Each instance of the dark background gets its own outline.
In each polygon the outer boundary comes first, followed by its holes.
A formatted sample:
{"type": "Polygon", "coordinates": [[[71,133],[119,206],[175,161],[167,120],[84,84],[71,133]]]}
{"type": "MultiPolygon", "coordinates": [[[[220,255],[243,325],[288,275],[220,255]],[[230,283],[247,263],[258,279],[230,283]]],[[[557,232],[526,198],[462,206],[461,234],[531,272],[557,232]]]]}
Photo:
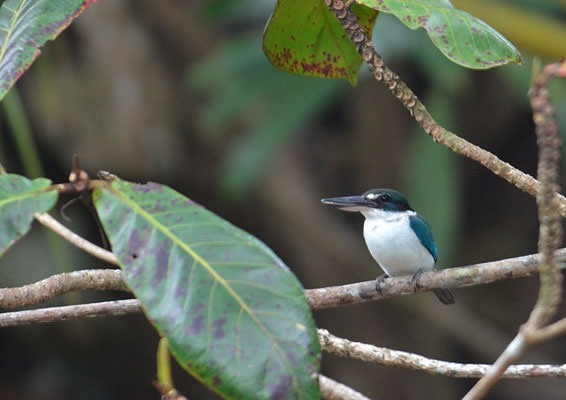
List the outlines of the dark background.
{"type": "MultiPolygon", "coordinates": [[[[46,44],[40,56],[7,99],[22,108],[0,107],[0,158],[8,171],[65,182],[75,152],[89,174],[104,168],[130,181],[165,183],[266,242],[288,264],[307,289],[373,279],[380,273],[362,240],[362,217],[322,206],[319,198],[360,193],[375,187],[391,187],[406,193],[413,207],[429,220],[438,241],[440,266],[460,266],[536,252],[538,228],[535,200],[474,163],[432,142],[396,100],[362,68],[359,84],[354,89],[345,82],[291,76],[273,69],[261,51],[261,34],[275,1],[99,0],[54,42],[46,44]],[[33,137],[32,146],[15,140],[28,132],[33,137]]],[[[554,61],[566,55],[565,1],[459,1],[452,2],[495,26],[520,49],[527,64],[484,71],[465,70],[444,58],[422,30],[410,31],[390,15],[379,15],[373,41],[387,63],[411,86],[441,124],[528,173],[535,174],[537,150],[527,93],[533,56],[554,61]]],[[[154,387],[157,334],[142,315],[74,321],[0,329],[0,399],[158,399],[154,387]]],[[[314,313],[318,325],[341,337],[455,362],[492,363],[528,317],[537,295],[537,277],[454,290],[457,305],[445,307],[429,293],[314,313]]],[[[321,372],[376,399],[451,399],[461,397],[475,382],[379,366],[324,354],[321,372]]],[[[0,286],[19,286],[65,271],[104,266],[37,226],[8,252],[0,264],[0,286]]],[[[489,399],[562,399],[566,390],[566,381],[551,379],[502,380],[490,394],[489,399]]],[[[528,351],[522,362],[565,363],[566,339],[557,339],[528,351]]],[[[99,234],[88,212],[76,204],[68,210],[70,228],[99,243],[99,234]]],[[[218,398],[178,368],[175,372],[176,386],[190,399],[218,398]]],[[[73,293],[49,304],[69,304],[125,297],[118,293],[73,293]]],[[[566,84],[555,82],[551,88],[563,129],[566,125],[566,84]]]]}

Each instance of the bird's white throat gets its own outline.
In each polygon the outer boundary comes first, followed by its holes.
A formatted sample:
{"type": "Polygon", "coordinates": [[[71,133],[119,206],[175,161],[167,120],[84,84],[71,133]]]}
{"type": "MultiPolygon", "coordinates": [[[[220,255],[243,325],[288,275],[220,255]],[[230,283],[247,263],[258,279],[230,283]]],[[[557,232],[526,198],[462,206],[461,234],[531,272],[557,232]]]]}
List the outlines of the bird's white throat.
{"type": "Polygon", "coordinates": [[[366,244],[371,254],[388,276],[397,276],[414,274],[418,269],[432,270],[435,262],[431,254],[423,245],[410,226],[410,217],[417,214],[413,211],[396,212],[377,209],[367,209],[360,212],[366,217],[364,225],[364,236],[366,244]]]}

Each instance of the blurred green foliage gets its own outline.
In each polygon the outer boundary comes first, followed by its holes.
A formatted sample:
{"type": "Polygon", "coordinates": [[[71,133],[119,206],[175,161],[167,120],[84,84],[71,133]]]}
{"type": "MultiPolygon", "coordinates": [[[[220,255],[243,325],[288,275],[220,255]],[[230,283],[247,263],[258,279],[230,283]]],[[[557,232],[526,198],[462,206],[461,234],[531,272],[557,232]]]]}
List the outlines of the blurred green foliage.
{"type": "MultiPolygon", "coordinates": [[[[207,93],[209,101],[203,116],[203,125],[212,132],[222,131],[222,127],[236,121],[244,122],[247,127],[243,138],[238,138],[231,153],[221,169],[220,186],[224,194],[237,196],[249,189],[256,183],[277,150],[308,129],[301,128],[322,111],[347,88],[332,81],[294,78],[279,72],[269,65],[261,51],[260,32],[252,31],[245,35],[238,35],[189,70],[189,82],[191,87],[207,93]]],[[[437,79],[433,84],[455,88],[450,95],[458,95],[457,90],[465,90],[462,81],[467,78],[465,73],[453,73],[446,75],[449,63],[441,57],[434,57],[432,45],[424,43],[419,35],[396,30],[396,35],[386,35],[387,40],[382,40],[379,33],[375,35],[378,51],[392,43],[402,47],[409,46],[411,51],[403,56],[413,58],[418,61],[418,66],[434,76],[438,74],[442,79],[437,79]]],[[[247,2],[247,6],[217,1],[210,1],[207,9],[210,18],[226,19],[229,14],[231,21],[250,16],[236,10],[250,9],[249,5],[266,5],[263,1],[247,2]]],[[[537,6],[538,2],[521,0],[535,18],[545,18],[552,13],[560,10],[564,13],[564,7],[556,3],[537,6]]],[[[505,68],[505,73],[514,78],[519,70],[520,80],[513,86],[524,87],[525,75],[531,72],[526,68],[505,68]]],[[[375,29],[386,34],[386,30],[379,28],[385,24],[391,30],[392,21],[381,22],[385,19],[383,15],[378,18],[375,29]]],[[[500,1],[508,7],[520,9],[516,2],[500,1]]],[[[464,9],[467,2],[461,1],[464,9]]],[[[522,21],[527,26],[529,21],[522,21]]]]}
{"type": "Polygon", "coordinates": [[[228,140],[234,140],[229,155],[223,162],[221,167],[220,186],[221,193],[227,196],[240,197],[259,183],[262,175],[277,152],[284,146],[291,143],[299,134],[308,132],[308,121],[314,119],[347,89],[348,85],[344,82],[316,80],[282,73],[269,64],[261,50],[261,37],[257,31],[252,33],[235,37],[207,58],[192,68],[189,74],[189,83],[191,87],[206,93],[209,99],[202,121],[212,134],[221,134],[228,140]],[[230,132],[226,132],[226,127],[239,123],[246,125],[246,134],[240,138],[231,138],[230,132]]]}

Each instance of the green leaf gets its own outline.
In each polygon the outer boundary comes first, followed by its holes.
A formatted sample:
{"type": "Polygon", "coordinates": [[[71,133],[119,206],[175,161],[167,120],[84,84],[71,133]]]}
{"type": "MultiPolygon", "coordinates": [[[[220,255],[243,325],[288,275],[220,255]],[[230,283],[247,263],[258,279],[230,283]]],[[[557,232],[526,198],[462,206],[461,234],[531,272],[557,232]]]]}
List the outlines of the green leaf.
{"type": "Polygon", "coordinates": [[[314,323],[301,286],[295,277],[275,254],[260,241],[166,186],[154,183],[140,185],[117,180],[110,186],[94,190],[94,202],[113,249],[122,266],[126,282],[142,303],[148,317],[160,333],[168,339],[171,352],[185,369],[224,397],[250,399],[278,398],[283,399],[320,399],[317,381],[319,346],[314,323]]]}
{"type": "Polygon", "coordinates": [[[43,178],[30,180],[22,176],[11,174],[0,175],[0,256],[22,236],[28,232],[33,221],[35,213],[42,213],[46,212],[53,207],[58,197],[58,193],[54,190],[45,191],[51,184],[50,180],[43,178]]]}
{"type": "Polygon", "coordinates": [[[51,40],[58,36],[68,25],[96,0],[5,0],[0,8],[0,101],[12,86],[29,67],[40,53],[39,49],[47,40],[51,40]]]}
{"type": "MultiPolygon", "coordinates": [[[[322,0],[278,0],[273,13],[264,32],[263,43],[263,50],[270,62],[276,67],[284,71],[296,74],[328,78],[343,78],[355,86],[362,59],[350,41],[341,25],[322,0]]],[[[371,36],[377,13],[369,8],[354,4],[351,9],[357,16],[361,26],[367,35],[371,36]]]]}
{"type": "Polygon", "coordinates": [[[454,62],[468,68],[485,69],[509,63],[524,63],[517,49],[497,31],[479,19],[463,11],[457,9],[447,0],[355,0],[358,2],[379,11],[393,14],[410,29],[424,28],[435,45],[444,55],[454,62]]]}

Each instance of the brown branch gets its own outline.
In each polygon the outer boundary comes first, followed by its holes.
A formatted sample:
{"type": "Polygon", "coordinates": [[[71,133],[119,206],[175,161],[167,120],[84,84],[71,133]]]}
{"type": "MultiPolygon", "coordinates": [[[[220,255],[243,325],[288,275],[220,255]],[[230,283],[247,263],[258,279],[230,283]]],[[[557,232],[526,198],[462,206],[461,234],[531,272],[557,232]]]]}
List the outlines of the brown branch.
{"type": "Polygon", "coordinates": [[[540,328],[533,332],[530,332],[530,339],[531,343],[538,343],[542,342],[547,341],[558,336],[566,335],[566,318],[564,318],[551,324],[540,328]]]}
{"type": "MultiPolygon", "coordinates": [[[[6,313],[0,313],[0,326],[12,326],[25,325],[33,323],[44,323],[62,321],[70,319],[100,317],[129,315],[130,314],[138,314],[143,311],[139,300],[135,299],[122,300],[66,306],[6,313]]],[[[319,382],[323,399],[330,400],[369,400],[369,399],[351,388],[322,375],[319,375],[319,382]]]]}
{"type": "Polygon", "coordinates": [[[529,93],[533,110],[533,118],[536,126],[537,142],[539,149],[538,176],[541,183],[537,192],[537,201],[540,225],[539,232],[539,251],[542,255],[539,271],[541,280],[538,299],[526,323],[520,328],[519,332],[488,371],[483,378],[479,380],[465,396],[465,400],[482,399],[500,378],[507,368],[521,357],[527,348],[540,341],[564,333],[566,329],[564,320],[552,325],[540,334],[541,329],[547,324],[555,314],[562,299],[562,275],[555,263],[555,251],[562,242],[562,230],[559,210],[559,202],[557,194],[560,189],[559,180],[559,165],[562,148],[562,143],[553,107],[550,101],[547,86],[549,79],[561,68],[559,63],[545,68],[544,73],[536,76],[529,93]]]}
{"type": "Polygon", "coordinates": [[[114,265],[118,265],[119,264],[117,259],[113,253],[102,248],[88,241],[70,230],[48,214],[35,214],[35,218],[41,223],[62,237],[66,240],[80,249],[102,260],[114,265]]]}
{"type": "MultiPolygon", "coordinates": [[[[106,290],[129,291],[123,280],[122,271],[114,269],[96,269],[76,271],[52,276],[41,281],[32,284],[14,288],[0,288],[0,309],[14,309],[31,306],[48,301],[60,295],[74,291],[83,290],[106,290]]],[[[447,287],[469,286],[494,282],[501,280],[528,276],[536,273],[540,257],[539,253],[530,255],[457,268],[452,268],[436,272],[423,273],[417,292],[447,287]]],[[[401,295],[413,294],[416,290],[410,276],[385,279],[383,283],[381,293],[375,291],[375,281],[361,282],[338,286],[304,290],[307,300],[312,309],[336,307],[383,299],[401,295]]],[[[566,262],[566,248],[557,251],[556,256],[559,261],[566,262]]]]}
{"type": "Polygon", "coordinates": [[[4,327],[26,325],[34,323],[45,323],[56,322],[70,319],[100,317],[124,315],[138,313],[142,312],[141,303],[136,299],[129,299],[127,300],[122,300],[85,304],[47,308],[14,312],[0,313],[0,327],[4,327]]]}
{"type": "MultiPolygon", "coordinates": [[[[322,350],[342,357],[353,358],[363,361],[383,365],[420,371],[435,375],[439,375],[460,378],[471,378],[483,376],[492,365],[486,364],[463,364],[432,359],[416,354],[379,347],[368,344],[352,341],[333,335],[324,329],[319,329],[318,334],[322,350]]],[[[502,377],[507,378],[562,377],[566,377],[566,365],[524,364],[526,365],[515,365],[507,370],[502,377]]]]}
{"type": "MultiPolygon", "coordinates": [[[[364,361],[427,372],[431,374],[465,378],[476,377],[483,375],[489,366],[478,364],[461,364],[431,359],[415,354],[378,347],[372,345],[351,341],[334,336],[324,329],[318,329],[319,337],[323,351],[335,354],[339,356],[354,358],[364,361]]],[[[141,303],[135,299],[123,300],[40,309],[6,313],[0,313],[0,326],[12,326],[60,321],[70,319],[101,317],[134,314],[142,313],[141,303]]],[[[502,376],[506,378],[562,377],[566,377],[566,365],[538,365],[527,364],[513,366],[502,376]]],[[[354,398],[356,397],[324,397],[327,398],[354,398]]]]}
{"type": "MultiPolygon", "coordinates": [[[[12,288],[0,289],[0,308],[10,309],[34,305],[40,302],[49,300],[61,294],[77,290],[128,290],[121,280],[122,276],[120,270],[84,270],[66,274],[57,275],[34,284],[18,288],[12,288]],[[27,295],[28,287],[39,284],[37,288],[45,292],[32,296],[27,295]],[[43,299],[35,302],[34,299],[43,299]]],[[[469,286],[490,283],[502,280],[528,276],[536,273],[540,257],[539,253],[464,267],[446,269],[441,271],[424,273],[421,278],[419,287],[416,291],[424,291],[444,287],[469,286]]],[[[375,281],[361,282],[338,286],[305,290],[305,294],[311,308],[317,309],[342,306],[414,293],[415,288],[410,276],[387,278],[383,283],[381,293],[375,291],[375,281]]],[[[556,258],[566,263],[566,248],[556,251],[556,258]]]]}
{"type": "Polygon", "coordinates": [[[15,288],[4,288],[0,289],[0,309],[15,309],[22,308],[45,302],[69,292],[83,290],[92,290],[103,291],[107,290],[128,291],[128,289],[124,282],[121,270],[111,270],[95,269],[93,270],[84,270],[54,275],[38,282],[15,288]]]}
{"type": "Polygon", "coordinates": [[[335,381],[323,375],[319,375],[319,383],[321,391],[321,395],[322,399],[329,400],[370,400],[369,398],[363,395],[349,387],[345,385],[335,381]]]}
{"type": "Polygon", "coordinates": [[[539,233],[539,253],[543,253],[539,271],[541,283],[538,300],[527,322],[526,329],[538,329],[549,322],[556,312],[562,297],[562,275],[555,263],[554,252],[562,243],[562,228],[560,215],[558,211],[559,204],[555,194],[560,191],[559,174],[560,161],[562,149],[562,142],[554,110],[549,98],[547,83],[552,75],[544,73],[534,81],[533,86],[530,91],[531,103],[534,113],[533,117],[536,127],[537,141],[539,148],[538,177],[541,183],[537,196],[538,211],[540,224],[539,233]]]}
{"type": "MultiPolygon", "coordinates": [[[[388,68],[381,57],[376,51],[371,41],[360,26],[356,16],[345,5],[344,0],[325,0],[326,4],[334,14],[345,30],[351,41],[377,81],[382,83],[387,87],[394,97],[399,100],[415,120],[433,140],[455,152],[479,163],[498,176],[533,196],[536,196],[540,183],[536,179],[501,160],[493,154],[467,141],[441,126],[435,121],[426,108],[412,91],[397,74],[388,68]]],[[[566,198],[559,194],[559,212],[566,217],[566,198]]]]}
{"type": "MultiPolygon", "coordinates": [[[[537,273],[540,254],[533,254],[525,256],[490,262],[464,267],[444,269],[440,271],[423,273],[416,292],[425,291],[441,288],[449,288],[490,283],[502,280],[527,276],[537,273]]],[[[402,277],[388,278],[383,281],[381,293],[375,291],[375,281],[362,282],[339,286],[304,290],[311,308],[316,309],[336,307],[387,298],[395,296],[413,294],[416,288],[410,276],[402,277]]],[[[557,259],[563,262],[566,260],[566,249],[561,249],[556,252],[557,259]]]]}

